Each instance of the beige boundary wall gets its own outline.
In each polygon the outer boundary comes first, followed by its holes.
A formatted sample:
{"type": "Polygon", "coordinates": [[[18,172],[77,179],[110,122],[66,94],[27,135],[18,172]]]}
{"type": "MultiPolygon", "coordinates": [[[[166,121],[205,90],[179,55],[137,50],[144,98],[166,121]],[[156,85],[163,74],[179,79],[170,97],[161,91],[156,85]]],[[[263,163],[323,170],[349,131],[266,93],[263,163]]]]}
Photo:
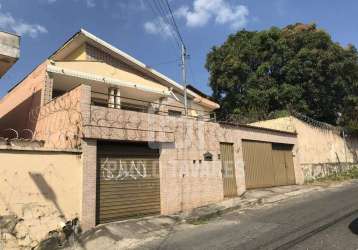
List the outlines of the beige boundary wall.
{"type": "Polygon", "coordinates": [[[344,139],[338,130],[329,129],[317,127],[312,125],[292,116],[258,122],[251,124],[260,127],[283,130],[293,132],[297,132],[298,136],[298,154],[300,163],[306,180],[308,180],[324,176],[333,172],[345,170],[355,165],[358,161],[358,138],[349,136],[344,139]]]}
{"type": "Polygon", "coordinates": [[[0,175],[1,179],[0,184],[0,215],[15,215],[22,219],[21,226],[27,229],[32,240],[40,240],[47,236],[48,232],[56,229],[60,227],[62,223],[80,216],[81,212],[82,186],[82,161],[80,152],[49,151],[39,148],[15,148],[8,146],[0,146],[0,175]]]}

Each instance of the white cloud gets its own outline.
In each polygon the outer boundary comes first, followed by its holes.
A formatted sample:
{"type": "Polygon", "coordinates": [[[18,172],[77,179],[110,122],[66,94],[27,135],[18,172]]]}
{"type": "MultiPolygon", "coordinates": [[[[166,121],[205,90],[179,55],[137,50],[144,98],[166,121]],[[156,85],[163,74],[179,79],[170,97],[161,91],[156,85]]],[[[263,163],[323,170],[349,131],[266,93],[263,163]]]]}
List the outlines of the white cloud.
{"type": "MultiPolygon", "coordinates": [[[[228,2],[230,0],[194,0],[192,7],[186,6],[182,6],[174,11],[174,15],[179,19],[184,19],[186,26],[191,28],[202,27],[208,24],[212,20],[217,24],[230,26],[230,28],[235,29],[240,29],[246,26],[248,21],[249,10],[246,6],[238,4],[232,4],[228,2]]],[[[147,33],[152,34],[159,34],[165,37],[170,36],[171,27],[164,22],[162,18],[156,18],[155,20],[149,21],[144,24],[144,28],[147,33]]]]}
{"type": "Polygon", "coordinates": [[[218,24],[228,24],[231,28],[236,29],[243,28],[247,23],[247,19],[249,14],[249,10],[246,6],[238,4],[237,5],[233,5],[229,3],[225,0],[194,0],[192,8],[185,6],[178,9],[175,13],[177,17],[184,18],[187,26],[192,27],[201,27],[205,25],[212,19],[218,24]]]}
{"type": "Polygon", "coordinates": [[[171,34],[171,27],[161,18],[157,18],[156,20],[150,21],[144,23],[144,28],[147,33],[152,34],[158,34],[165,38],[169,37],[171,34]]]}
{"type": "MultiPolygon", "coordinates": [[[[96,6],[95,0],[84,0],[84,2],[88,8],[92,8],[96,6]]],[[[46,0],[47,3],[52,4],[58,2],[58,0],[46,0]]],[[[72,0],[77,2],[79,1],[77,0],[72,0]]]]}
{"type": "Polygon", "coordinates": [[[96,6],[95,1],[93,0],[86,0],[86,3],[87,7],[92,8],[96,6]]]}
{"type": "Polygon", "coordinates": [[[22,20],[17,20],[10,14],[12,13],[4,13],[0,11],[0,28],[3,30],[14,32],[18,34],[19,35],[29,35],[29,36],[34,38],[38,36],[39,34],[43,33],[47,33],[47,29],[43,26],[38,24],[29,24],[22,20]]]}

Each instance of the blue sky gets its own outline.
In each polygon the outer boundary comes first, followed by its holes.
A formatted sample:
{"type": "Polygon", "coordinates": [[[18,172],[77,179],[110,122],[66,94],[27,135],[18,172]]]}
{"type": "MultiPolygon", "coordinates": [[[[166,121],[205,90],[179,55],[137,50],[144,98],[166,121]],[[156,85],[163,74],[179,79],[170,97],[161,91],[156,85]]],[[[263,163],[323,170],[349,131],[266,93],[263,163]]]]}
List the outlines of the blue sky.
{"type": "MultiPolygon", "coordinates": [[[[0,0],[0,29],[20,33],[22,37],[21,46],[21,58],[13,67],[0,81],[0,96],[4,95],[7,90],[39,64],[76,32],[82,27],[168,76],[180,83],[180,75],[179,62],[174,60],[179,59],[179,51],[174,42],[169,36],[165,25],[160,29],[161,20],[157,18],[148,4],[149,0],[0,0]]],[[[358,47],[358,20],[357,15],[358,1],[350,0],[341,1],[335,0],[299,0],[189,0],[171,0],[170,2],[190,55],[188,75],[188,81],[210,95],[208,84],[208,74],[204,67],[206,56],[212,46],[222,44],[229,34],[243,28],[250,30],[260,30],[275,26],[281,27],[292,23],[301,22],[307,23],[316,22],[319,27],[325,29],[331,34],[333,39],[343,45],[352,44],[358,47]]]]}

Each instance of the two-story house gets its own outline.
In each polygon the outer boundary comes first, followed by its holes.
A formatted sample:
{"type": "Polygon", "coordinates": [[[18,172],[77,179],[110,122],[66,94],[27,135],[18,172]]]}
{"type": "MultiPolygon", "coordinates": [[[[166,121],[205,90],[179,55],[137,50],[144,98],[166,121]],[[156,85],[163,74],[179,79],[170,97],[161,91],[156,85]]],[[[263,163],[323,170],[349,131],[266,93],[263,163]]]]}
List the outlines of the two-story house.
{"type": "Polygon", "coordinates": [[[301,172],[297,170],[296,143],[296,134],[269,129],[220,123],[215,121],[214,111],[220,106],[192,86],[187,89],[188,105],[186,110],[184,106],[184,87],[113,46],[84,30],[80,30],[46,60],[9,91],[7,95],[0,101],[0,137],[19,137],[44,141],[44,147],[48,149],[65,150],[76,149],[81,151],[82,167],[82,182],[77,184],[83,197],[75,206],[85,227],[126,218],[155,214],[168,214],[187,210],[241,194],[248,188],[300,183],[302,179],[301,172]]]}

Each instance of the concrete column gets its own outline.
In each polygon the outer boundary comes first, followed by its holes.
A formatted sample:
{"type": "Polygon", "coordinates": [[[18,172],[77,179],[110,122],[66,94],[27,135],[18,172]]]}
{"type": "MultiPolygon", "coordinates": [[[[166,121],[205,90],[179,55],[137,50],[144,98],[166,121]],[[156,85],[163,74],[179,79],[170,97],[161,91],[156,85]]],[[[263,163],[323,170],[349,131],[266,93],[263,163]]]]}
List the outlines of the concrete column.
{"type": "Polygon", "coordinates": [[[168,97],[163,97],[159,99],[159,113],[162,114],[166,114],[168,111],[168,105],[167,107],[168,101],[168,97]]]}
{"type": "Polygon", "coordinates": [[[83,172],[82,177],[82,199],[81,216],[80,221],[81,225],[84,230],[92,228],[96,225],[96,186],[97,150],[97,140],[82,140],[82,152],[83,172]]]}
{"type": "Polygon", "coordinates": [[[91,86],[82,84],[80,87],[81,87],[80,103],[80,107],[83,125],[86,125],[90,123],[91,113],[91,86]]]}
{"type": "Polygon", "coordinates": [[[108,107],[113,108],[115,107],[115,88],[110,87],[108,90],[108,107]]]}
{"type": "Polygon", "coordinates": [[[115,99],[114,97],[115,108],[116,108],[120,109],[121,107],[121,102],[120,93],[120,89],[118,88],[116,89],[115,90],[115,99]]]}
{"type": "Polygon", "coordinates": [[[46,104],[52,100],[53,86],[53,79],[47,72],[46,74],[45,81],[44,81],[41,93],[41,106],[45,105],[46,104]]]}

